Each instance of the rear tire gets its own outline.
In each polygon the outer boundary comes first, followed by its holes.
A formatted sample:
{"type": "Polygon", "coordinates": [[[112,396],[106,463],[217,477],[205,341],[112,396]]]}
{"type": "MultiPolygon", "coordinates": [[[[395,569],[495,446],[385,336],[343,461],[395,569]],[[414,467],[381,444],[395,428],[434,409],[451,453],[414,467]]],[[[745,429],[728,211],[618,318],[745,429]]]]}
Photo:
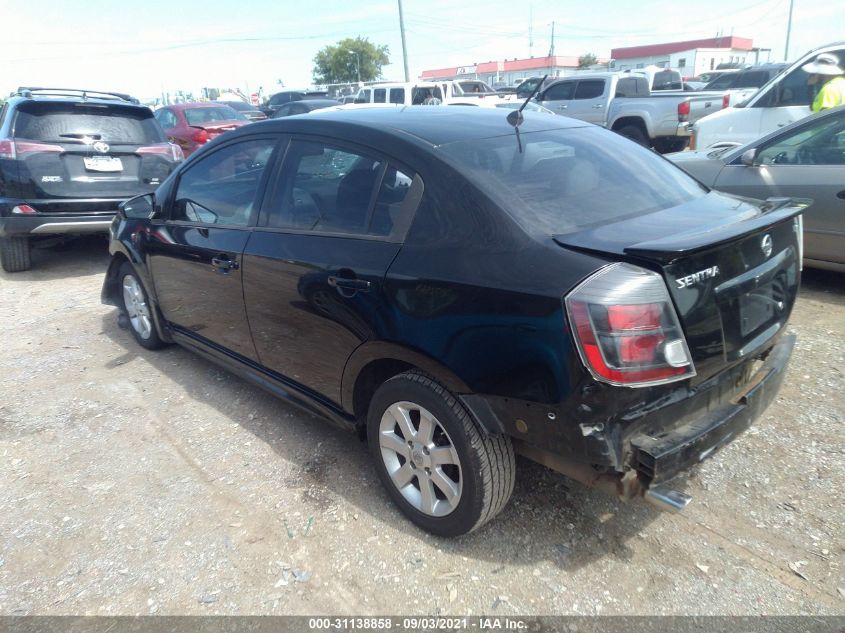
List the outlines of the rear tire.
{"type": "Polygon", "coordinates": [[[167,344],[159,337],[153,317],[154,307],[151,303],[142,282],[133,268],[128,262],[124,262],[120,267],[118,274],[118,291],[120,299],[120,305],[129,322],[129,329],[138,343],[143,347],[150,350],[158,350],[167,344]]]}
{"type": "Polygon", "coordinates": [[[620,135],[625,137],[645,147],[650,147],[650,142],[646,134],[642,130],[641,128],[635,125],[626,125],[614,131],[620,135]]]}
{"type": "Polygon", "coordinates": [[[450,537],[469,533],[495,517],[506,505],[513,491],[515,476],[515,456],[509,437],[489,435],[479,429],[461,402],[437,382],[418,372],[407,372],[391,378],[379,387],[370,404],[367,422],[368,441],[379,477],[393,501],[410,520],[423,529],[440,536],[450,537]]]}
{"type": "Polygon", "coordinates": [[[13,236],[11,237],[0,237],[0,261],[3,269],[7,272],[21,272],[31,269],[31,249],[29,237],[13,236]]]}

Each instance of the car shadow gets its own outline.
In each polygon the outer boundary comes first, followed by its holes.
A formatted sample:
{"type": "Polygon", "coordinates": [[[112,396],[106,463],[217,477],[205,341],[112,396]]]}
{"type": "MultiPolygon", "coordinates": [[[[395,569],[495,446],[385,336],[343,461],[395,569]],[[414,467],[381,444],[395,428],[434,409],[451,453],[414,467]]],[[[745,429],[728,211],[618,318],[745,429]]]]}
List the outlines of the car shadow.
{"type": "Polygon", "coordinates": [[[805,268],[802,272],[800,296],[813,298],[840,305],[845,305],[845,272],[840,272],[810,268],[805,268]]]}
{"type": "Polygon", "coordinates": [[[0,278],[6,282],[19,282],[30,283],[91,275],[105,272],[109,261],[107,234],[98,234],[70,238],[59,243],[35,242],[31,251],[31,270],[11,274],[0,269],[0,278]]]}
{"type": "Polygon", "coordinates": [[[105,365],[111,369],[140,357],[176,383],[188,398],[215,408],[275,451],[282,460],[294,465],[297,475],[280,483],[301,491],[301,499],[318,515],[342,499],[367,517],[358,524],[363,531],[398,529],[422,542],[435,541],[441,550],[498,564],[493,573],[504,572],[508,565],[549,561],[563,570],[575,570],[606,557],[628,560],[634,553],[629,545],[661,512],[642,502],[625,503],[585,486],[525,459],[518,458],[516,485],[511,501],[498,517],[474,533],[454,539],[439,539],[415,527],[399,512],[381,486],[365,443],[354,435],[269,394],[195,354],[175,345],[154,353],[138,346],[129,331],[119,328],[116,308],[103,317],[102,332],[126,352],[105,365]],[[493,542],[507,547],[490,547],[493,542]]]}

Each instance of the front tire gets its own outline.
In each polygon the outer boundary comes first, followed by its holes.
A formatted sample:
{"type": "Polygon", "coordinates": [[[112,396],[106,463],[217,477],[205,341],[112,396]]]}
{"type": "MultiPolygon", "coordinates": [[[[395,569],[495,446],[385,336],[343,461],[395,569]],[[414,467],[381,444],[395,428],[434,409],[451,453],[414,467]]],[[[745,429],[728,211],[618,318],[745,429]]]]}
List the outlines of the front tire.
{"type": "Polygon", "coordinates": [[[22,272],[31,269],[31,247],[29,237],[13,236],[11,237],[0,237],[0,263],[6,272],[22,272]]]}
{"type": "Polygon", "coordinates": [[[129,322],[129,328],[138,343],[147,349],[154,350],[162,348],[165,344],[158,335],[152,313],[154,308],[140,279],[132,267],[128,262],[124,262],[120,267],[118,274],[119,290],[122,308],[129,322]]]}
{"type": "Polygon", "coordinates": [[[391,378],[379,387],[370,404],[367,423],[369,445],[379,477],[392,499],[409,519],[423,529],[440,536],[450,537],[469,533],[489,521],[505,507],[513,490],[515,475],[515,458],[510,438],[489,435],[479,429],[464,406],[445,388],[423,374],[408,372],[391,378]]]}

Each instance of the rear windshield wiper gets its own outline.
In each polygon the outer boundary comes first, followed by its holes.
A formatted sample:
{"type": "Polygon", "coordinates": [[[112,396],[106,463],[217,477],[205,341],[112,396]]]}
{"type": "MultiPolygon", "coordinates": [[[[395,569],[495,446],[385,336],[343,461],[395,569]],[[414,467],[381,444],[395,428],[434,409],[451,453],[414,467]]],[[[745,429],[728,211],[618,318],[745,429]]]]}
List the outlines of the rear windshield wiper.
{"type": "Polygon", "coordinates": [[[81,139],[89,138],[95,140],[101,140],[102,136],[99,134],[72,133],[71,133],[66,133],[57,135],[62,138],[69,138],[83,140],[81,139]]]}

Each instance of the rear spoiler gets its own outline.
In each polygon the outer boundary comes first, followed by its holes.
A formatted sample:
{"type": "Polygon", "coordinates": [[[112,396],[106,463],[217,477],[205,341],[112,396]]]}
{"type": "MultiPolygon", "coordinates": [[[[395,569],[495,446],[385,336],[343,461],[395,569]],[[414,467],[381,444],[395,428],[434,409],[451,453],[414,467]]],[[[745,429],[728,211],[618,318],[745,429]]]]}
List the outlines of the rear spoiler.
{"type": "Polygon", "coordinates": [[[768,198],[760,208],[763,212],[755,217],[735,223],[722,225],[710,230],[675,234],[661,239],[638,243],[624,249],[626,254],[650,258],[666,263],[685,256],[741,239],[764,228],[790,219],[803,213],[813,200],[785,198],[768,198]]]}
{"type": "Polygon", "coordinates": [[[688,255],[741,239],[774,224],[788,220],[803,213],[812,203],[812,199],[768,198],[763,204],[755,200],[754,207],[761,212],[742,215],[735,221],[719,225],[674,233],[669,232],[665,237],[635,243],[629,246],[614,240],[610,243],[595,240],[592,236],[587,238],[579,232],[552,236],[555,242],[561,246],[589,252],[612,253],[655,260],[663,264],[671,262],[688,255]]]}

